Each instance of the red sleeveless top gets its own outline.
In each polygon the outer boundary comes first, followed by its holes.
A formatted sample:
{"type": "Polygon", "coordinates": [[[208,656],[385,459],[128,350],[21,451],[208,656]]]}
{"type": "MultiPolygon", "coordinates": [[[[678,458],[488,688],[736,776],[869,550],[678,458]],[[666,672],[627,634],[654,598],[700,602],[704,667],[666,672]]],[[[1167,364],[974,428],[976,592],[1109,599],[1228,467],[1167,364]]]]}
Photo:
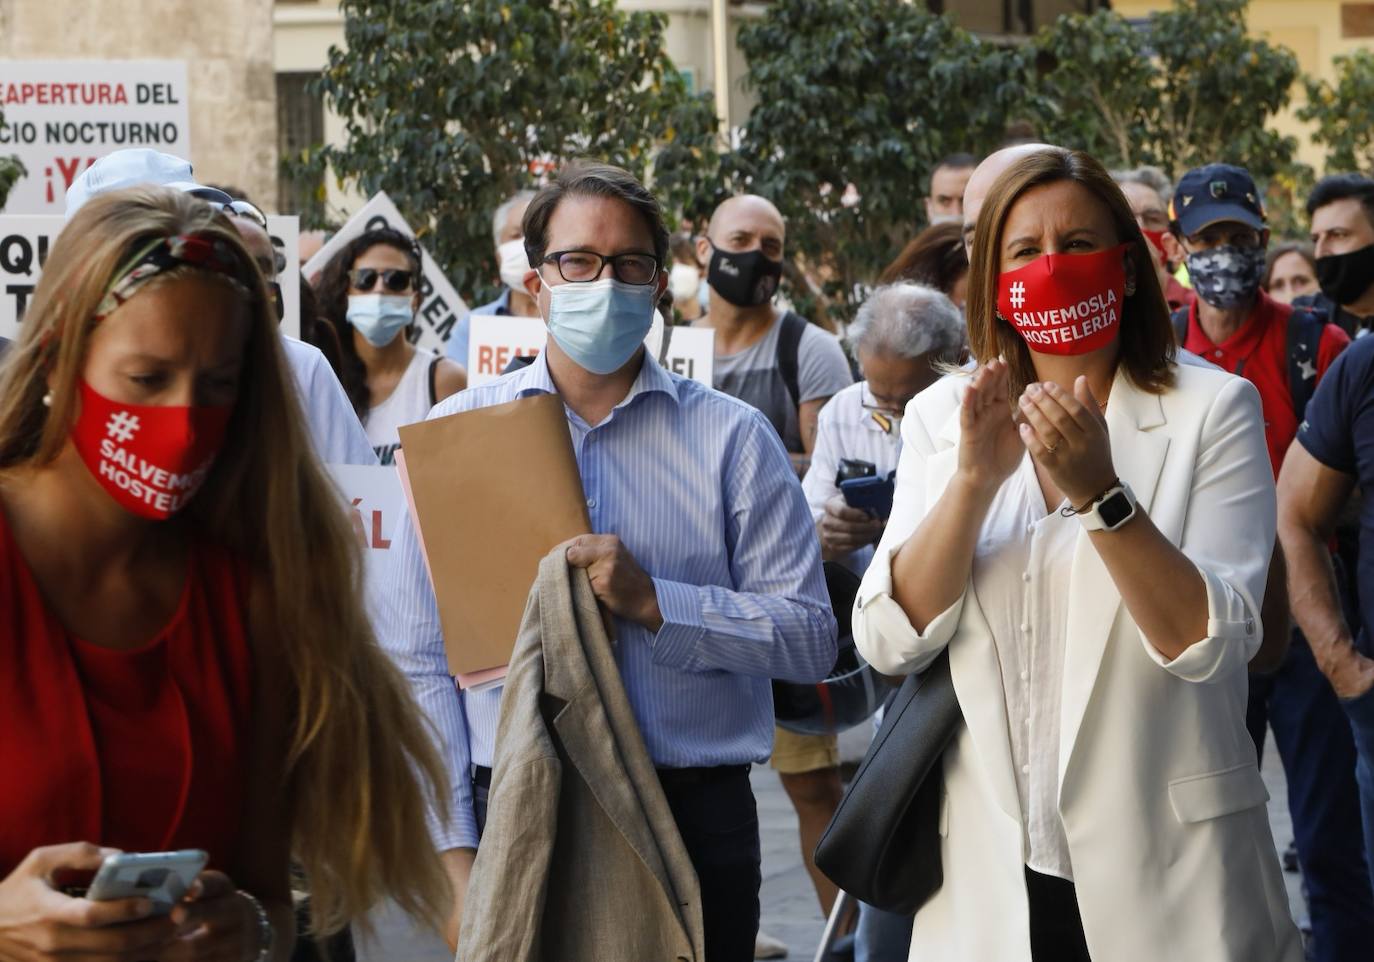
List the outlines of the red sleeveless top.
{"type": "Polygon", "coordinates": [[[239,842],[252,700],[252,663],[243,617],[246,596],[242,568],[226,552],[203,545],[194,546],[180,603],[169,623],[143,647],[122,652],[89,644],[65,629],[50,611],[0,512],[0,773],[0,878],[9,873],[35,847],[84,840],[133,852],[201,848],[211,853],[210,866],[225,869],[239,842]]]}

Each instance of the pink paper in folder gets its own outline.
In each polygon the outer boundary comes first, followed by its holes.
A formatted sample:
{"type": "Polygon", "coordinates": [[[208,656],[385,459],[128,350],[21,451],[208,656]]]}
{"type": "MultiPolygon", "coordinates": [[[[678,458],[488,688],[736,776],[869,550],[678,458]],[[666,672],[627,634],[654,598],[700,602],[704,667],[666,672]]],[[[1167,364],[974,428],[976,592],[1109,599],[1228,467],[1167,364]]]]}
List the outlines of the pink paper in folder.
{"type": "MultiPolygon", "coordinates": [[[[395,453],[395,463],[397,468],[415,533],[433,586],[433,578],[424,541],[422,530],[418,522],[414,499],[406,467],[403,449],[398,448],[395,453]]],[[[478,691],[493,687],[502,682],[507,674],[508,666],[504,665],[472,672],[460,673],[454,676],[458,687],[463,690],[478,691]]]]}

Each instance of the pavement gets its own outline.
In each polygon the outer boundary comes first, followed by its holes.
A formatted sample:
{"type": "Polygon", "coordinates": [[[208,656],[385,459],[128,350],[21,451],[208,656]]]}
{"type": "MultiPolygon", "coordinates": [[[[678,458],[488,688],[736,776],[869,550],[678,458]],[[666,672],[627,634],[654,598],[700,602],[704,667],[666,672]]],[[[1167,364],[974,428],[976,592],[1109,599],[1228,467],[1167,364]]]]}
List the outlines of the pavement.
{"type": "MultiPolygon", "coordinates": [[[[791,949],[788,959],[798,962],[813,962],[825,925],[814,891],[802,863],[795,815],[774,771],[758,766],[751,775],[758,804],[763,858],[761,899],[763,930],[786,943],[791,949]]],[[[402,915],[390,906],[374,916],[374,938],[360,941],[358,955],[361,962],[452,962],[452,956],[438,937],[418,930],[402,915]]],[[[1292,839],[1291,821],[1288,814],[1286,782],[1270,738],[1262,770],[1270,794],[1269,811],[1276,844],[1281,852],[1292,839]]],[[[840,753],[847,758],[861,757],[865,747],[866,727],[843,735],[840,753]]],[[[1295,919],[1303,919],[1307,913],[1301,897],[1299,875],[1284,873],[1295,919]]]]}

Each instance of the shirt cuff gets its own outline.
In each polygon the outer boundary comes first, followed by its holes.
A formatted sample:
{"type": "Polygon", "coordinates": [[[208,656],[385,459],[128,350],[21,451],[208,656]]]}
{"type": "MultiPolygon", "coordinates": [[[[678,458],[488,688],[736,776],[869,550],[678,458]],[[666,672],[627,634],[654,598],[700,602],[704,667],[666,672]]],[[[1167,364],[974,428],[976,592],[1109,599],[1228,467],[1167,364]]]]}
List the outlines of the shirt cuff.
{"type": "MultiPolygon", "coordinates": [[[[457,800],[451,805],[449,821],[443,825],[432,811],[428,813],[427,820],[430,833],[436,851],[441,852],[461,848],[477,849],[479,841],[476,819],[469,794],[467,801],[457,800]]],[[[468,773],[464,772],[459,777],[469,778],[468,773]]]]}
{"type": "Polygon", "coordinates": [[[655,663],[681,669],[691,669],[695,662],[694,653],[707,632],[703,623],[701,599],[696,586],[654,578],[653,582],[663,622],[652,643],[655,663]]]}
{"type": "Polygon", "coordinates": [[[1206,587],[1208,608],[1207,636],[1191,645],[1176,658],[1171,660],[1158,651],[1141,632],[1140,637],[1147,655],[1161,667],[1183,680],[1199,683],[1213,682],[1226,677],[1233,666],[1243,669],[1258,650],[1262,639],[1262,627],[1242,595],[1233,587],[1214,573],[1198,567],[1206,587]]]}
{"type": "Polygon", "coordinates": [[[950,641],[958,626],[967,594],[966,590],[948,607],[933,619],[922,632],[916,631],[907,614],[891,596],[891,559],[896,550],[878,550],[866,574],[855,605],[852,624],[857,647],[866,660],[881,673],[892,675],[910,674],[924,670],[950,641]]]}

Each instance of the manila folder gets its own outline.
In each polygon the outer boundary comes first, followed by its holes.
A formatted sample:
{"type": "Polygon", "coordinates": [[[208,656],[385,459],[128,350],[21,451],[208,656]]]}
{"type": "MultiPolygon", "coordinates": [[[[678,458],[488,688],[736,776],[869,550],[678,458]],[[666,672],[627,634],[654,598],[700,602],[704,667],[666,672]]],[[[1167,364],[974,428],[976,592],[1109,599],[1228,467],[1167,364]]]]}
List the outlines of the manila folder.
{"type": "Polygon", "coordinates": [[[543,394],[400,427],[399,433],[414,501],[415,519],[429,563],[451,674],[466,674],[508,664],[529,593],[536,578],[540,560],[560,543],[591,531],[562,397],[543,394]]]}

